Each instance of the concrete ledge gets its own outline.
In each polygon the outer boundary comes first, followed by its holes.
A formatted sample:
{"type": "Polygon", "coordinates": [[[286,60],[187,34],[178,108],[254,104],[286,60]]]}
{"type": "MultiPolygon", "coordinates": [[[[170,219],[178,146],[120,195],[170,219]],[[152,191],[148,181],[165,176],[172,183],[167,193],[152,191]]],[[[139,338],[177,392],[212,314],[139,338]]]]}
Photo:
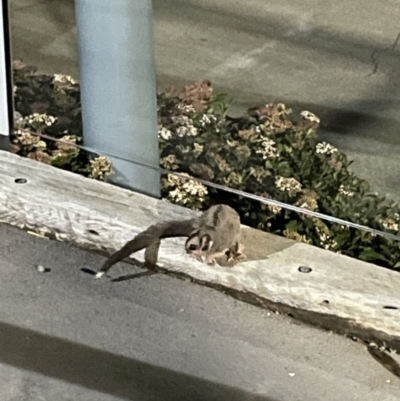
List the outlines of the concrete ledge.
{"type": "MultiPolygon", "coordinates": [[[[159,255],[159,265],[161,269],[173,274],[188,276],[196,282],[222,290],[240,299],[269,309],[281,311],[301,320],[332,331],[356,336],[364,340],[372,340],[400,351],[400,277],[398,273],[347,257],[295,242],[243,226],[242,238],[249,260],[232,268],[218,266],[214,267],[191,260],[183,251],[184,238],[165,240],[161,247],[159,255]],[[308,266],[313,270],[309,273],[302,273],[297,269],[301,266],[308,266]]],[[[0,221],[20,227],[48,234],[81,247],[105,253],[113,252],[139,232],[157,221],[192,217],[196,212],[104,183],[92,180],[5,152],[0,151],[0,221]],[[17,183],[18,179],[26,179],[27,183],[17,183]]],[[[135,259],[143,260],[143,252],[133,255],[135,259]]]]}

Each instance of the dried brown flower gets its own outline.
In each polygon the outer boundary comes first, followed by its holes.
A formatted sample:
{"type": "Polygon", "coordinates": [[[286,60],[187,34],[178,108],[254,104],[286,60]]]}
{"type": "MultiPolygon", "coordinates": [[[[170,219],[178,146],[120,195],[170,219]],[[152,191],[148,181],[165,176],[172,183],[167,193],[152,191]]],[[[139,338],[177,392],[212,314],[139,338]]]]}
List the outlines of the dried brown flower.
{"type": "Polygon", "coordinates": [[[207,180],[212,180],[214,177],[214,172],[211,167],[201,163],[195,163],[190,165],[190,171],[197,177],[207,180]]]}
{"type": "Polygon", "coordinates": [[[343,165],[343,163],[339,161],[338,161],[336,157],[332,157],[326,162],[336,171],[340,171],[342,169],[343,165]]]}
{"type": "Polygon", "coordinates": [[[90,161],[90,170],[89,177],[95,179],[101,180],[104,181],[107,177],[109,175],[112,173],[112,165],[109,159],[103,156],[99,156],[90,161]]]}
{"type": "Polygon", "coordinates": [[[231,172],[233,169],[231,165],[222,157],[218,154],[216,154],[214,158],[217,164],[220,171],[226,173],[231,172]]]}
{"type": "Polygon", "coordinates": [[[171,154],[163,158],[161,158],[160,163],[163,168],[170,170],[174,170],[178,169],[179,165],[178,162],[179,162],[177,158],[174,154],[171,154]]]}
{"type": "Polygon", "coordinates": [[[15,140],[17,144],[19,144],[23,146],[33,145],[37,144],[40,140],[40,136],[33,135],[26,131],[18,131],[16,134],[15,140]]]}
{"type": "Polygon", "coordinates": [[[50,155],[43,151],[39,150],[32,152],[30,152],[27,156],[28,158],[47,164],[51,164],[52,158],[50,155]]]}
{"type": "Polygon", "coordinates": [[[187,104],[191,104],[198,112],[206,110],[208,100],[211,98],[213,90],[211,85],[211,81],[204,79],[206,80],[199,81],[186,85],[183,89],[171,88],[171,94],[175,95],[185,103],[187,104]]]}
{"type": "Polygon", "coordinates": [[[238,135],[239,138],[247,142],[247,141],[251,141],[250,140],[258,137],[258,135],[256,131],[252,129],[247,129],[249,130],[239,130],[238,135]]]}
{"type": "Polygon", "coordinates": [[[70,150],[75,149],[78,147],[74,146],[76,144],[77,138],[75,135],[66,135],[62,137],[59,140],[63,142],[56,141],[56,148],[62,151],[66,151],[70,150]]]}
{"type": "Polygon", "coordinates": [[[245,161],[250,157],[251,153],[251,149],[246,145],[240,145],[236,147],[235,151],[237,158],[241,161],[245,161]]]}
{"type": "Polygon", "coordinates": [[[302,125],[303,129],[311,129],[315,130],[319,127],[320,123],[320,118],[315,115],[315,114],[308,111],[302,111],[300,114],[302,118],[302,125]]]}

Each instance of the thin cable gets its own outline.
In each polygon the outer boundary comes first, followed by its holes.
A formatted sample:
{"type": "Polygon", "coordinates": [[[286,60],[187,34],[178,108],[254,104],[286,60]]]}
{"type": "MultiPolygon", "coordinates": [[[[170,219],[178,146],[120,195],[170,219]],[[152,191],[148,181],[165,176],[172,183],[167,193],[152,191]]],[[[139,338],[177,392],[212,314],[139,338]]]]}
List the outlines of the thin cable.
{"type": "Polygon", "coordinates": [[[102,151],[101,152],[92,148],[66,141],[42,134],[26,131],[31,134],[53,141],[68,145],[72,145],[82,150],[92,153],[101,154],[110,158],[114,158],[155,170],[159,171],[163,174],[167,174],[172,175],[184,180],[192,180],[203,184],[204,185],[250,199],[255,200],[267,205],[276,206],[302,214],[307,215],[331,222],[371,233],[372,234],[390,239],[400,241],[400,236],[371,228],[367,226],[355,223],[300,207],[288,204],[275,200],[228,187],[195,177],[189,177],[179,173],[156,167],[140,162],[134,162],[128,159],[102,151]]]}

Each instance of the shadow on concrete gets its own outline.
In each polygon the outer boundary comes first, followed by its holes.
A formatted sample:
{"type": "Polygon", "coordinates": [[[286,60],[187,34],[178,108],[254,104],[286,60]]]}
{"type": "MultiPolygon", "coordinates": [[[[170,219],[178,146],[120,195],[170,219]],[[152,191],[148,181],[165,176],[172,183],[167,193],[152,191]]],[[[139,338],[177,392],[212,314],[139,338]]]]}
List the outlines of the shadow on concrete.
{"type": "MultiPolygon", "coordinates": [[[[400,78],[399,69],[400,63],[399,36],[393,38],[392,46],[385,48],[379,43],[346,33],[334,34],[322,28],[314,27],[311,34],[284,35],[284,32],[295,31],[295,26],[273,16],[262,15],[258,16],[248,16],[240,14],[235,10],[228,10],[224,9],[216,3],[212,5],[189,2],[181,0],[154,0],[154,12],[164,18],[179,19],[208,26],[221,27],[233,31],[242,32],[275,40],[281,43],[289,43],[306,51],[310,49],[319,53],[324,60],[331,60],[335,64],[340,64],[345,67],[349,60],[356,61],[369,67],[370,72],[366,74],[366,78],[375,74],[379,71],[385,74],[385,83],[365,85],[366,91],[362,99],[350,102],[344,102],[340,109],[332,109],[319,105],[300,103],[284,97],[275,100],[276,95],[264,94],[264,99],[260,99],[260,93],[252,95],[256,102],[267,101],[283,101],[292,107],[297,103],[302,109],[307,108],[321,117],[322,123],[322,128],[328,131],[343,134],[356,134],[360,136],[368,135],[376,140],[381,140],[383,134],[386,138],[385,142],[394,142],[399,143],[400,121],[387,116],[387,111],[392,110],[396,112],[400,110],[398,100],[393,99],[393,95],[400,93],[400,78]]],[[[219,88],[216,81],[215,86],[227,93],[231,92],[229,88],[219,88]]],[[[176,81],[176,77],[167,77],[163,78],[170,78],[171,82],[176,81]]],[[[314,84],[310,75],[310,85],[314,84]]],[[[241,106],[240,102],[234,104],[241,106]]]]}
{"type": "MultiPolygon", "coordinates": [[[[231,31],[243,32],[254,35],[258,35],[281,42],[288,42],[306,50],[311,49],[318,51],[324,58],[337,60],[338,57],[355,60],[371,65],[370,75],[374,73],[380,55],[377,51],[381,44],[366,40],[347,33],[334,34],[322,28],[314,27],[311,34],[307,33],[303,34],[299,33],[283,35],[282,32],[296,31],[294,24],[286,23],[280,18],[260,14],[260,16],[246,16],[234,10],[229,11],[219,6],[217,2],[212,5],[185,1],[186,0],[170,0],[166,2],[162,0],[153,0],[154,12],[172,21],[178,19],[187,21],[193,21],[193,24],[203,24],[209,26],[222,27],[231,31]]],[[[385,51],[391,59],[400,61],[400,54],[394,47],[397,38],[394,37],[392,46],[385,51]]]]}
{"type": "Polygon", "coordinates": [[[188,401],[277,401],[269,398],[244,392],[240,389],[230,387],[194,377],[97,349],[8,324],[0,322],[0,362],[9,365],[25,370],[37,373],[118,397],[127,399],[149,401],[188,401]]]}

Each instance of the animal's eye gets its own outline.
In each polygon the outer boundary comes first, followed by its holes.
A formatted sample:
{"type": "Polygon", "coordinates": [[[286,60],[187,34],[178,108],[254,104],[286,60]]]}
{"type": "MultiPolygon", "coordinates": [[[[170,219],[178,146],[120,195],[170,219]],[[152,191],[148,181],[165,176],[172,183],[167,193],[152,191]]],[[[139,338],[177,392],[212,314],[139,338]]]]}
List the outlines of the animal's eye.
{"type": "Polygon", "coordinates": [[[194,244],[190,244],[188,248],[190,250],[196,250],[197,248],[198,247],[194,244]]]}
{"type": "Polygon", "coordinates": [[[208,249],[208,245],[204,245],[202,248],[202,251],[207,251],[208,249]]]}

